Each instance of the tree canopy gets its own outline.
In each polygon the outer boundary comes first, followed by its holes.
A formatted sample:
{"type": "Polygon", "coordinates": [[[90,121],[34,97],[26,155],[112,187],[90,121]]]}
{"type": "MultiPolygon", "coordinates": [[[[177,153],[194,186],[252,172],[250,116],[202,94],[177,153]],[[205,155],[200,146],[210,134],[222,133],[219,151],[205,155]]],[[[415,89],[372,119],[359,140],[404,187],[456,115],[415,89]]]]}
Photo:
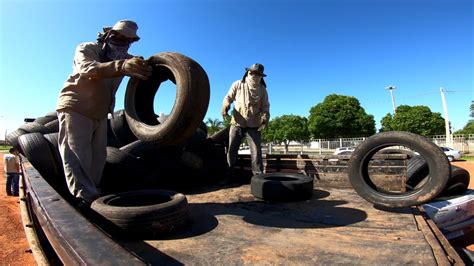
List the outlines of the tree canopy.
{"type": "Polygon", "coordinates": [[[264,141],[269,142],[284,143],[285,147],[285,152],[288,153],[288,146],[291,141],[297,141],[301,142],[308,141],[310,137],[307,126],[307,118],[295,115],[284,115],[279,117],[276,117],[270,121],[267,128],[263,132],[263,137],[264,141]]]}
{"type": "Polygon", "coordinates": [[[214,119],[208,118],[206,122],[206,124],[208,128],[208,135],[211,135],[216,132],[223,128],[224,123],[218,119],[214,119]]]}
{"type": "Polygon", "coordinates": [[[401,105],[397,107],[395,116],[388,114],[382,118],[381,123],[382,127],[380,131],[406,131],[418,134],[424,136],[428,136],[445,134],[445,122],[440,113],[435,112],[431,112],[430,108],[426,106],[415,106],[401,105]]]}
{"type": "Polygon", "coordinates": [[[375,121],[372,115],[367,114],[355,97],[333,94],[332,94],[325,97],[324,101],[311,108],[308,123],[308,130],[314,138],[328,138],[351,137],[369,136],[375,134],[375,121]]]}
{"type": "Polygon", "coordinates": [[[474,134],[474,120],[471,120],[467,122],[467,123],[463,128],[463,129],[456,131],[455,134],[474,134]]]}
{"type": "Polygon", "coordinates": [[[470,110],[470,116],[471,118],[463,128],[463,129],[456,131],[455,134],[474,134],[474,101],[471,101],[470,110]]]}

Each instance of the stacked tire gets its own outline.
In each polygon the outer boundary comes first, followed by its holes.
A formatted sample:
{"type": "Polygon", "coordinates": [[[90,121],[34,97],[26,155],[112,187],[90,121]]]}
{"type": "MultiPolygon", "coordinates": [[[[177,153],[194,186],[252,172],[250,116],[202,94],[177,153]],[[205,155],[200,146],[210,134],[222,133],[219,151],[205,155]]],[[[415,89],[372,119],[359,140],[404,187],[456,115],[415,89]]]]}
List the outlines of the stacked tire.
{"type": "MultiPolygon", "coordinates": [[[[225,151],[220,139],[208,138],[207,126],[202,122],[207,111],[210,94],[208,77],[202,67],[192,59],[177,53],[161,53],[151,57],[147,60],[153,68],[153,75],[147,81],[131,78],[128,83],[125,98],[125,109],[113,113],[107,120],[107,157],[101,185],[102,194],[112,194],[97,199],[91,206],[106,220],[125,230],[132,232],[143,229],[147,232],[159,233],[168,231],[183,224],[186,214],[187,201],[183,194],[176,195],[171,192],[141,190],[153,188],[164,176],[177,183],[183,183],[183,176],[187,180],[199,180],[195,178],[196,174],[207,176],[214,171],[224,171],[226,166],[225,151]],[[176,85],[177,92],[174,105],[170,114],[165,117],[158,117],[154,112],[154,98],[162,82],[170,80],[176,85]],[[142,206],[121,206],[120,210],[107,204],[121,204],[128,200],[145,199],[145,203],[155,195],[167,195],[167,199],[157,204],[159,211],[142,206]],[[165,225],[158,229],[157,224],[165,225]]],[[[55,111],[23,125],[7,137],[8,142],[19,149],[22,153],[48,182],[59,192],[65,196],[71,197],[67,190],[61,158],[58,147],[58,138],[59,124],[55,111]]]]}

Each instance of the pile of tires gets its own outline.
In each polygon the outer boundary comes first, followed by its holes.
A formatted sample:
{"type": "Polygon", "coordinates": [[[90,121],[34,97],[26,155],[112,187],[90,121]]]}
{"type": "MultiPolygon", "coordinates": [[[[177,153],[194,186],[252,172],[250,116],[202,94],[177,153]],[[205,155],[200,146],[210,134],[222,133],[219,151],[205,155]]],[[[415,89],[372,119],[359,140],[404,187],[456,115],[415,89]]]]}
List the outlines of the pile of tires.
{"type": "MultiPolygon", "coordinates": [[[[470,175],[468,171],[460,167],[451,164],[451,171],[447,182],[444,188],[436,197],[444,197],[462,195],[467,191],[469,186],[470,180],[470,175]]],[[[429,167],[426,161],[422,156],[416,155],[409,159],[407,165],[407,183],[406,181],[407,190],[411,190],[415,189],[424,184],[429,177],[430,173],[429,171],[429,167]]]]}
{"type": "MultiPolygon", "coordinates": [[[[182,185],[187,183],[202,184],[200,177],[218,180],[226,168],[225,146],[227,128],[215,136],[208,137],[207,127],[203,121],[209,104],[210,90],[207,74],[197,62],[183,55],[176,53],[160,53],[150,57],[148,61],[153,68],[153,75],[147,81],[131,78],[128,83],[125,98],[125,109],[114,112],[107,120],[107,157],[101,184],[102,194],[108,195],[97,199],[92,206],[99,214],[120,228],[132,233],[144,231],[158,233],[170,231],[184,223],[187,203],[185,195],[162,191],[148,190],[172,183],[182,185]],[[154,112],[154,98],[162,82],[170,80],[176,85],[176,98],[170,114],[159,118],[154,112]],[[143,204],[147,205],[152,200],[163,198],[163,193],[170,199],[152,203],[153,207],[137,205],[143,204]],[[134,206],[108,206],[112,204],[126,205],[131,204],[134,206]],[[177,206],[171,204],[178,199],[177,206]]],[[[39,172],[44,179],[66,198],[72,197],[67,189],[58,144],[59,122],[55,111],[22,126],[7,136],[7,141],[21,152],[39,172]]]]}
{"type": "Polygon", "coordinates": [[[43,116],[38,117],[32,122],[26,122],[17,129],[6,136],[7,142],[18,150],[38,171],[45,180],[63,196],[68,196],[62,163],[58,147],[58,139],[59,123],[56,112],[49,112],[43,116]]]}
{"type": "MultiPolygon", "coordinates": [[[[101,186],[104,193],[109,193],[154,187],[166,183],[200,182],[198,177],[210,177],[226,170],[224,138],[208,137],[207,127],[203,121],[209,102],[210,91],[207,74],[197,62],[183,55],[175,53],[160,53],[147,59],[153,66],[153,75],[146,81],[132,78],[128,83],[125,100],[126,109],[115,111],[107,120],[107,160],[101,186]],[[162,82],[169,80],[175,83],[177,92],[174,106],[170,114],[159,118],[154,112],[154,97],[162,82]]],[[[37,118],[32,122],[26,123],[7,136],[7,141],[24,155],[48,182],[57,188],[64,189],[64,173],[58,149],[58,139],[59,123],[55,112],[51,112],[37,118]]]]}

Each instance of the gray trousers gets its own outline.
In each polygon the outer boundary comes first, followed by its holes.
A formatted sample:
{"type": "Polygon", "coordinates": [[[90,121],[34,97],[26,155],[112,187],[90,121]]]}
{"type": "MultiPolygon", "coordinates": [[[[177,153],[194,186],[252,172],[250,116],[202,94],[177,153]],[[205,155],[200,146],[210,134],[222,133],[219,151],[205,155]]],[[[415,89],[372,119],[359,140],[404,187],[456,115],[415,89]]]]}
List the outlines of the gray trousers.
{"type": "Polygon", "coordinates": [[[88,202],[91,202],[100,196],[99,187],[106,160],[107,130],[107,119],[95,120],[69,110],[58,111],[59,127],[59,148],[62,159],[68,188],[71,194],[88,202]]]}
{"type": "Polygon", "coordinates": [[[237,126],[231,125],[229,133],[229,147],[227,155],[227,160],[229,169],[233,170],[237,159],[239,147],[243,138],[246,137],[250,147],[251,159],[252,171],[254,175],[263,173],[262,153],[261,148],[261,132],[256,129],[258,128],[242,128],[237,126]]]}

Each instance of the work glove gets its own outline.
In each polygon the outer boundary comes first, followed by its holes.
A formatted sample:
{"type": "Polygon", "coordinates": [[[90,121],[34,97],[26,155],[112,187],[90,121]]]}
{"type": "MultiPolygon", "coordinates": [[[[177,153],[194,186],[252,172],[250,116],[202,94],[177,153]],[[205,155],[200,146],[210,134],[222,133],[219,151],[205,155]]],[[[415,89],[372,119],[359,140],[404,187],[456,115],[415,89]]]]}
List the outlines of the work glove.
{"type": "Polygon", "coordinates": [[[124,75],[145,80],[149,78],[152,74],[153,70],[151,66],[148,63],[148,62],[141,57],[134,57],[130,59],[126,59],[123,64],[121,70],[124,75]]]}
{"type": "Polygon", "coordinates": [[[258,131],[261,131],[265,129],[268,123],[268,116],[265,112],[261,117],[260,126],[259,125],[258,131]]]}
{"type": "Polygon", "coordinates": [[[228,115],[228,113],[227,115],[229,108],[230,110],[230,104],[226,103],[224,104],[223,104],[221,112],[223,118],[225,119],[228,115]]]}

